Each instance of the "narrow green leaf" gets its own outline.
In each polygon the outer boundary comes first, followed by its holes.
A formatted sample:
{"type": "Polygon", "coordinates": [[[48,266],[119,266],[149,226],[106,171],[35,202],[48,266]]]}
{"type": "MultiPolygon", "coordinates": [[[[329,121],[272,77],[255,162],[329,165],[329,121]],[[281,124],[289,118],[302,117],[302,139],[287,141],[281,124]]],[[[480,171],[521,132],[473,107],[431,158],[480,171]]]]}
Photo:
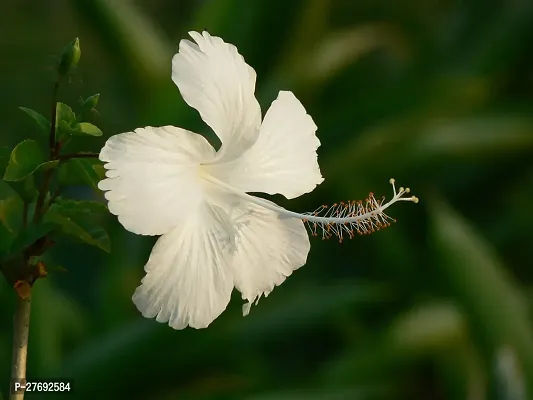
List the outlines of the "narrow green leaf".
{"type": "Polygon", "coordinates": [[[467,329],[466,321],[455,305],[444,302],[434,302],[415,306],[401,313],[390,324],[386,332],[373,335],[361,342],[354,343],[327,364],[320,374],[325,382],[338,384],[357,383],[365,382],[371,377],[379,376],[385,370],[396,363],[405,362],[425,356],[429,353],[437,353],[450,350],[455,348],[465,341],[467,329]]]}
{"type": "Polygon", "coordinates": [[[72,130],[72,134],[80,134],[98,137],[98,136],[102,136],[102,131],[96,126],[88,122],[82,122],[75,125],[72,130]]]}
{"type": "Polygon", "coordinates": [[[110,242],[109,237],[106,231],[98,225],[101,217],[107,213],[107,208],[104,204],[92,201],[78,201],[59,198],[50,208],[46,214],[44,220],[53,224],[58,227],[60,232],[66,235],[74,237],[79,240],[86,243],[97,247],[107,252],[110,252],[110,242]]]}
{"type": "Polygon", "coordinates": [[[72,186],[88,184],[95,190],[99,191],[97,186],[100,179],[97,170],[94,168],[100,164],[92,165],[98,160],[93,160],[85,158],[83,159],[72,159],[68,160],[61,165],[59,172],[59,183],[63,186],[72,186]]]}
{"type": "Polygon", "coordinates": [[[26,113],[28,115],[36,122],[39,127],[43,132],[44,133],[48,133],[50,129],[50,123],[47,118],[44,117],[44,116],[37,112],[31,109],[24,107],[19,107],[19,109],[26,113]]]}
{"type": "Polygon", "coordinates": [[[528,384],[528,392],[533,393],[533,337],[527,305],[521,295],[518,283],[508,273],[498,256],[484,238],[479,234],[444,201],[437,199],[429,203],[432,220],[433,242],[436,246],[437,253],[434,265],[438,268],[451,293],[461,304],[471,322],[475,332],[479,335],[478,340],[486,345],[485,352],[487,356],[504,344],[511,347],[515,350],[528,384]]]}
{"type": "Polygon", "coordinates": [[[533,146],[533,139],[531,133],[533,126],[533,119],[528,115],[511,115],[502,113],[495,115],[483,115],[472,117],[457,118],[449,121],[435,121],[424,128],[423,135],[418,136],[412,143],[413,156],[424,160],[451,155],[468,158],[475,157],[492,157],[505,153],[510,153],[520,150],[531,150],[533,146]]]}
{"type": "Polygon", "coordinates": [[[19,181],[34,173],[37,169],[47,163],[46,156],[42,151],[40,145],[34,140],[25,140],[17,145],[11,153],[10,159],[4,175],[4,180],[9,181],[19,181]]]}

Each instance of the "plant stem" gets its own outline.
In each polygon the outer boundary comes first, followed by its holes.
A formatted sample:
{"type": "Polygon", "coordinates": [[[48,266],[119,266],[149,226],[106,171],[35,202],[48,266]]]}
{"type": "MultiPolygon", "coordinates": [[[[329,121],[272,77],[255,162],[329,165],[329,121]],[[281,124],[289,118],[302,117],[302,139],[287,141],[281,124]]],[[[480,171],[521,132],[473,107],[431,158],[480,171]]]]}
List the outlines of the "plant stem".
{"type": "MultiPolygon", "coordinates": [[[[54,160],[57,159],[58,148],[56,140],[56,128],[57,106],[57,98],[59,86],[61,80],[61,76],[59,76],[54,85],[52,97],[52,111],[51,124],[49,138],[50,160],[54,160]]],[[[43,184],[39,192],[35,208],[33,221],[38,222],[42,216],[41,214],[49,184],[53,174],[53,169],[49,169],[44,173],[43,184]]]]}
{"type": "Polygon", "coordinates": [[[60,188],[59,186],[50,199],[48,203],[43,206],[42,213],[45,214],[57,198],[61,192],[60,188]]]}
{"type": "Polygon", "coordinates": [[[39,192],[38,198],[36,203],[33,221],[35,222],[39,221],[42,215],[41,211],[44,204],[45,199],[47,191],[51,178],[52,178],[53,170],[48,170],[47,172],[46,170],[43,180],[43,184],[41,189],[39,192]]]}
{"type": "Polygon", "coordinates": [[[53,91],[52,100],[52,111],[51,126],[49,138],[49,142],[50,154],[52,160],[55,154],[56,144],[56,139],[55,135],[56,127],[57,105],[57,96],[60,82],[60,78],[59,76],[56,82],[55,82],[53,91]]]}
{"type": "MultiPolygon", "coordinates": [[[[17,296],[17,302],[14,316],[13,341],[13,353],[11,373],[12,382],[16,381],[21,381],[26,379],[26,370],[28,347],[29,326],[30,320],[31,300],[31,296],[25,299],[17,296]]],[[[22,400],[24,397],[24,393],[20,393],[16,394],[10,394],[10,400],[22,400]]]]}
{"type": "Polygon", "coordinates": [[[75,158],[98,158],[100,154],[96,153],[69,153],[71,154],[66,154],[60,155],[56,158],[58,159],[62,161],[63,161],[75,158]]]}
{"type": "MultiPolygon", "coordinates": [[[[28,349],[28,343],[31,303],[31,295],[21,297],[18,292],[16,308],[14,316],[13,341],[13,352],[11,374],[13,382],[18,381],[19,382],[26,381],[26,369],[28,349]]],[[[59,151],[59,145],[56,139],[57,96],[62,76],[58,76],[53,88],[51,119],[49,138],[49,142],[50,160],[57,160],[59,151]]],[[[42,215],[45,199],[51,179],[53,175],[53,169],[49,169],[44,174],[42,187],[39,192],[35,208],[33,221],[38,222],[42,215]]],[[[22,400],[24,397],[24,392],[10,394],[10,400],[22,400]]],[[[27,224],[28,204],[24,201],[23,218],[23,222],[26,227],[27,224]]]]}

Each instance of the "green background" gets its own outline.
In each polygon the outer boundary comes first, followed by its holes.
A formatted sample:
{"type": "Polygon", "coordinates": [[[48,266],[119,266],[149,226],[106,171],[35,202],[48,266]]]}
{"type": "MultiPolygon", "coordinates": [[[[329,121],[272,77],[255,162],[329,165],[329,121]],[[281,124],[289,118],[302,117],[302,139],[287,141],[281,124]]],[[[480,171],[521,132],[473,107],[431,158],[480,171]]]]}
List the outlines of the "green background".
{"type": "MultiPolygon", "coordinates": [[[[143,274],[143,267],[155,239],[129,234],[111,216],[101,224],[110,231],[113,249],[111,255],[83,245],[57,246],[52,257],[69,271],[54,273],[34,285],[28,368],[28,379],[63,377],[75,380],[70,399],[418,399],[533,399],[533,327],[531,320],[533,269],[533,160],[533,3],[529,0],[357,0],[232,0],[176,1],[76,0],[15,1],[0,4],[0,144],[12,147],[25,137],[39,138],[35,125],[17,107],[26,106],[49,116],[55,55],[76,36],[80,38],[82,56],[78,72],[60,92],[60,100],[75,106],[80,97],[100,93],[99,115],[93,120],[104,132],[104,138],[88,140],[88,147],[97,152],[106,137],[142,126],[172,124],[214,137],[195,110],[187,107],[170,78],[170,59],[189,30],[206,30],[235,45],[257,72],[257,96],[264,112],[280,90],[293,90],[318,125],[320,167],[325,180],[313,193],[291,201],[275,197],[278,204],[296,211],[310,211],[323,203],[364,198],[370,191],[390,197],[389,177],[410,188],[421,200],[419,204],[399,203],[388,213],[399,221],[388,230],[341,243],[313,238],[308,263],[243,318],[237,292],[228,308],[208,329],[178,331],[141,317],[130,299],[143,274]]],[[[6,397],[10,366],[14,293],[2,279],[0,286],[0,388],[6,397]]],[[[80,186],[69,190],[73,197],[103,198],[80,186]]]]}

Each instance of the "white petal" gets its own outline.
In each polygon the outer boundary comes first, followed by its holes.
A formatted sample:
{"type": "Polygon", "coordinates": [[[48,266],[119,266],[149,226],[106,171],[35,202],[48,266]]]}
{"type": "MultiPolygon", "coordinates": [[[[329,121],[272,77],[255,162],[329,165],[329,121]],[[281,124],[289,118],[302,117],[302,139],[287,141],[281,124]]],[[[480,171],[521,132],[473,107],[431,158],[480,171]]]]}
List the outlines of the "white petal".
{"type": "Polygon", "coordinates": [[[234,210],[231,216],[234,222],[236,249],[232,262],[235,286],[242,294],[242,298],[249,301],[243,307],[243,314],[247,316],[252,302],[257,302],[262,294],[267,296],[275,287],[279,285],[294,271],[305,264],[310,248],[310,244],[307,232],[301,220],[281,217],[276,213],[251,203],[243,203],[240,208],[234,210]]]}
{"type": "Polygon", "coordinates": [[[199,177],[200,164],[212,160],[215,155],[214,149],[202,136],[176,127],[168,126],[158,128],[148,127],[113,136],[107,141],[100,154],[100,158],[105,164],[107,178],[99,183],[99,189],[106,191],[105,196],[109,201],[109,211],[116,215],[124,227],[134,233],[146,235],[160,235],[170,231],[188,214],[194,211],[205,197],[205,189],[202,181],[199,177]]]}
{"type": "Polygon", "coordinates": [[[146,274],[133,296],[133,301],[144,317],[155,318],[159,322],[167,322],[173,329],[182,329],[188,326],[195,328],[205,328],[224,311],[229,301],[233,285],[232,271],[228,262],[231,251],[233,232],[230,227],[228,217],[221,209],[204,203],[201,208],[200,212],[191,214],[179,227],[159,238],[145,267],[146,274]]]}
{"type": "Polygon", "coordinates": [[[185,101],[192,107],[198,110],[203,120],[210,126],[220,139],[222,143],[219,158],[230,159],[241,153],[255,142],[261,121],[261,111],[254,94],[255,89],[256,73],[244,60],[234,45],[226,43],[220,38],[211,36],[205,31],[201,34],[194,32],[189,32],[190,36],[195,40],[197,44],[184,39],[180,43],[179,53],[174,56],[172,62],[172,78],[178,87],[185,101]]]}
{"type": "Polygon", "coordinates": [[[321,144],[315,134],[317,127],[300,102],[291,92],[281,91],[266,114],[257,140],[252,147],[239,158],[230,162],[216,163],[207,167],[211,175],[238,189],[248,192],[262,192],[270,194],[281,194],[290,199],[312,191],[319,184],[323,181],[318,164],[316,150],[321,144]]]}

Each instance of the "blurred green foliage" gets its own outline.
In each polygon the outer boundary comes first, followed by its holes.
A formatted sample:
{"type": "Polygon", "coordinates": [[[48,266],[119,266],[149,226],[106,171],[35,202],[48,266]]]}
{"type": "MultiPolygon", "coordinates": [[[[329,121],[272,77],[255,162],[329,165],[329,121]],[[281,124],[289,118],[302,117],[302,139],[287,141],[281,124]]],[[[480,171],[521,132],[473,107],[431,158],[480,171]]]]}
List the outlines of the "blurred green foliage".
{"type": "MultiPolygon", "coordinates": [[[[529,230],[533,223],[533,3],[528,0],[415,1],[281,0],[199,0],[169,1],[55,0],[41,2],[19,1],[0,4],[1,79],[4,96],[0,99],[1,145],[11,148],[24,138],[37,139],[41,134],[18,107],[25,106],[46,115],[53,86],[53,54],[74,37],[80,37],[84,59],[60,99],[69,104],[100,91],[99,114],[93,117],[105,134],[82,145],[97,152],[108,136],[141,126],[171,124],[205,134],[214,144],[217,140],[193,109],[187,107],[170,78],[170,59],[188,30],[206,30],[235,45],[257,72],[257,95],[264,111],[280,90],[293,90],[315,120],[322,145],[318,156],[325,182],[311,194],[292,201],[275,198],[282,206],[306,212],[325,202],[363,198],[370,191],[389,195],[388,178],[410,187],[422,202],[395,206],[389,213],[399,221],[386,231],[340,244],[313,240],[308,263],[243,318],[237,294],[225,313],[206,330],[176,331],[140,316],[130,300],[154,240],[129,234],[110,216],[101,221],[110,234],[113,251],[109,254],[71,243],[54,247],[51,258],[69,271],[53,273],[35,285],[30,334],[28,378],[67,377],[74,379],[72,398],[207,399],[482,399],[525,400],[533,397],[533,326],[531,320],[533,297],[533,244],[529,230]]],[[[6,393],[11,353],[13,289],[0,282],[0,389],[6,393]]],[[[102,196],[73,182],[68,195],[102,201],[102,196]]],[[[72,166],[93,172],[91,166],[72,166]]]]}

